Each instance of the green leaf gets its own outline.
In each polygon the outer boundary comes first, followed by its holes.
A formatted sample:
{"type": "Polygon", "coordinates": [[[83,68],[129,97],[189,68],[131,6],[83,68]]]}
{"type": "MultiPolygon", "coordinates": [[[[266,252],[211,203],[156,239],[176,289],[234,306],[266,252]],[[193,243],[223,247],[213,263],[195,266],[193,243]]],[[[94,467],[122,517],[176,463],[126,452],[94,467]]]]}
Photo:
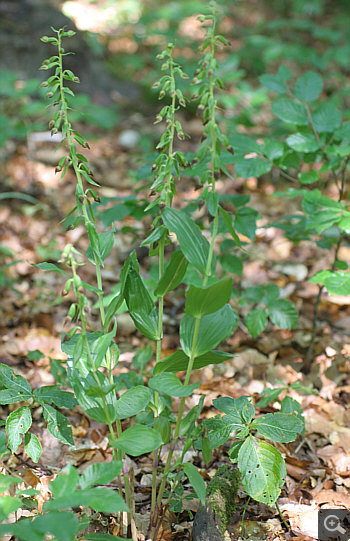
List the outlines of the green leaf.
{"type": "Polygon", "coordinates": [[[350,273],[338,272],[333,272],[331,276],[327,277],[324,282],[324,284],[328,292],[333,295],[350,295],[350,273]]]}
{"type": "MultiPolygon", "coordinates": [[[[174,372],[185,371],[188,367],[189,358],[182,350],[178,350],[158,363],[153,370],[154,375],[164,372],[174,372]]],[[[218,364],[232,358],[232,354],[219,351],[210,351],[194,359],[193,370],[199,369],[210,364],[218,364]]]]}
{"type": "Polygon", "coordinates": [[[281,78],[276,75],[265,74],[261,76],[260,75],[259,79],[262,85],[271,90],[280,94],[284,94],[288,91],[288,87],[287,86],[281,78]]]}
{"type": "Polygon", "coordinates": [[[298,178],[301,184],[312,184],[318,181],[319,180],[319,176],[317,172],[315,170],[311,170],[311,171],[299,173],[298,176],[298,178]]]}
{"type": "Polygon", "coordinates": [[[174,373],[168,372],[164,372],[158,375],[157,375],[149,380],[149,387],[154,390],[168,395],[174,397],[186,397],[192,394],[194,389],[198,388],[201,384],[199,382],[189,385],[183,385],[179,379],[174,373]]]}
{"type": "Polygon", "coordinates": [[[267,173],[271,170],[272,164],[271,162],[261,157],[255,158],[246,158],[236,162],[235,167],[236,176],[246,178],[255,177],[259,177],[267,173]]]}
{"type": "MultiPolygon", "coordinates": [[[[230,305],[226,305],[218,311],[202,317],[200,321],[198,334],[194,350],[192,353],[194,357],[198,357],[214,348],[222,341],[231,336],[238,324],[238,317],[236,312],[232,309],[230,305]]],[[[192,316],[185,314],[180,323],[180,340],[181,346],[186,355],[190,356],[192,351],[193,337],[196,321],[192,316]]]]}
{"type": "MultiPolygon", "coordinates": [[[[176,234],[178,242],[183,253],[187,260],[203,274],[205,274],[209,255],[209,244],[205,237],[201,233],[198,227],[189,217],[185,212],[166,207],[163,212],[162,217],[165,224],[168,229],[176,234]]],[[[215,258],[213,258],[211,271],[215,271],[215,258]]]]}
{"type": "Polygon", "coordinates": [[[186,294],[185,312],[194,317],[202,316],[216,312],[224,306],[229,301],[232,290],[232,278],[226,278],[206,288],[198,288],[191,285],[186,294]]]}
{"type": "Polygon", "coordinates": [[[8,438],[8,444],[13,454],[17,450],[22,441],[21,434],[25,434],[31,426],[32,422],[32,418],[31,413],[29,407],[23,406],[9,414],[6,421],[6,431],[8,438]]]}
{"type": "Polygon", "coordinates": [[[43,535],[43,539],[47,539],[47,535],[50,534],[58,541],[71,541],[78,533],[81,528],[81,524],[75,515],[70,512],[51,512],[38,517],[31,523],[35,532],[39,532],[43,535]]]}
{"type": "Polygon", "coordinates": [[[174,251],[172,254],[169,262],[162,277],[159,282],[154,292],[158,296],[164,296],[170,291],[176,288],[181,282],[187,270],[188,262],[184,256],[181,251],[174,251]]]}
{"type": "Polygon", "coordinates": [[[144,335],[152,340],[159,340],[158,317],[158,313],[153,301],[144,284],[141,277],[134,267],[130,267],[126,278],[124,295],[129,311],[137,329],[144,335]]]}
{"type": "MultiPolygon", "coordinates": [[[[98,235],[100,251],[101,251],[101,259],[104,261],[109,254],[113,246],[114,242],[114,234],[113,230],[103,232],[98,235]]],[[[90,243],[87,249],[86,254],[87,258],[93,263],[95,262],[93,249],[90,243]]]]}
{"type": "Polygon", "coordinates": [[[54,480],[50,484],[50,489],[55,499],[63,497],[67,494],[71,494],[77,489],[79,481],[79,475],[77,471],[73,466],[69,464],[61,470],[61,471],[54,480]]]}
{"type": "Polygon", "coordinates": [[[306,71],[297,81],[294,88],[294,95],[301,100],[311,102],[318,98],[318,97],[322,91],[323,85],[323,81],[321,77],[315,72],[311,71],[306,71]]]}
{"type": "Polygon", "coordinates": [[[266,327],[267,323],[267,315],[265,309],[255,308],[248,313],[245,319],[245,323],[248,331],[250,335],[254,338],[258,336],[263,332],[266,327]]]}
{"type": "Polygon", "coordinates": [[[283,329],[290,329],[294,328],[297,324],[298,320],[298,315],[295,307],[292,302],[286,299],[278,299],[268,304],[268,310],[269,316],[272,322],[276,325],[283,329]]]}
{"type": "Polygon", "coordinates": [[[223,269],[227,272],[241,276],[242,276],[243,272],[243,264],[241,258],[232,254],[228,253],[220,257],[220,263],[223,269]]]}
{"type": "Polygon", "coordinates": [[[230,416],[232,420],[239,425],[244,424],[249,424],[254,417],[255,413],[255,409],[247,397],[243,396],[236,399],[229,397],[223,397],[213,400],[213,404],[215,408],[221,411],[230,416]]]}
{"type": "Polygon", "coordinates": [[[2,395],[0,390],[0,397],[2,396],[0,404],[6,404],[28,400],[32,398],[32,390],[30,385],[24,377],[15,374],[11,368],[4,364],[0,364],[0,386],[11,390],[11,393],[5,393],[2,395]],[[6,395],[8,400],[12,400],[5,402],[1,401],[6,399],[6,395]]]}
{"type": "Polygon", "coordinates": [[[237,134],[231,135],[228,137],[230,145],[232,146],[235,152],[240,153],[244,153],[244,154],[253,152],[260,153],[261,151],[261,146],[256,141],[249,137],[245,135],[235,133],[237,134]]]}
{"type": "Polygon", "coordinates": [[[202,477],[195,466],[191,463],[184,463],[182,466],[185,473],[189,480],[191,485],[198,497],[203,506],[205,504],[206,492],[206,485],[202,477]]]}
{"type": "Polygon", "coordinates": [[[61,274],[68,277],[72,277],[68,273],[61,269],[56,265],[52,263],[43,262],[36,265],[35,266],[42,270],[53,271],[61,274]]]}
{"type": "Polygon", "coordinates": [[[254,420],[251,425],[251,429],[255,429],[265,437],[273,441],[288,443],[294,441],[298,435],[303,431],[304,425],[300,418],[294,414],[284,413],[268,413],[254,420]]]}
{"type": "MultiPolygon", "coordinates": [[[[104,424],[108,424],[116,420],[116,408],[117,400],[115,390],[104,394],[104,400],[100,397],[93,397],[88,395],[88,393],[91,388],[96,386],[96,382],[93,376],[90,374],[84,377],[77,370],[73,370],[71,362],[68,362],[68,376],[75,393],[77,399],[84,412],[97,422],[104,424]]],[[[100,387],[103,389],[105,385],[109,385],[109,379],[99,371],[95,373],[99,381],[100,387]]]]}
{"type": "Polygon", "coordinates": [[[96,511],[109,514],[121,511],[127,511],[128,509],[124,501],[117,491],[107,487],[97,487],[93,488],[89,488],[71,493],[67,493],[59,498],[48,501],[44,504],[44,510],[47,511],[56,510],[79,507],[90,507],[96,511]]]}
{"type": "Polygon", "coordinates": [[[228,213],[220,206],[219,207],[219,211],[221,215],[225,225],[227,229],[231,235],[236,245],[240,247],[241,246],[241,242],[237,234],[234,229],[232,222],[232,216],[228,213]]]}
{"type": "Polygon", "coordinates": [[[122,432],[116,441],[110,441],[110,445],[119,449],[132,456],[139,456],[153,451],[159,448],[163,444],[162,439],[158,431],[152,428],[142,425],[133,425],[122,432]]]}
{"type": "Polygon", "coordinates": [[[279,388],[269,389],[265,389],[261,394],[261,399],[256,404],[256,406],[260,408],[264,408],[268,406],[271,403],[275,402],[281,393],[285,388],[286,387],[277,387],[279,388]]]}
{"type": "Polygon", "coordinates": [[[286,140],[289,147],[298,152],[302,152],[306,153],[313,152],[317,151],[319,148],[319,144],[314,134],[308,133],[304,134],[300,133],[296,133],[289,136],[286,140]]]}
{"type": "Polygon", "coordinates": [[[112,343],[113,339],[115,336],[117,328],[117,324],[116,320],[113,329],[110,333],[103,334],[97,337],[92,343],[90,347],[90,351],[92,359],[93,364],[92,368],[96,371],[99,368],[106,358],[107,352],[112,343]]]}
{"type": "Polygon", "coordinates": [[[137,385],[127,390],[116,403],[116,419],[125,419],[136,415],[142,411],[144,411],[151,399],[151,393],[149,389],[141,385],[137,385]]]}
{"type": "Polygon", "coordinates": [[[284,152],[284,144],[276,140],[271,140],[266,143],[266,144],[263,150],[263,154],[271,161],[279,158],[283,156],[284,152]]]}
{"type": "Polygon", "coordinates": [[[280,119],[288,123],[298,125],[308,125],[308,121],[309,123],[307,112],[304,106],[290,99],[286,98],[282,98],[272,104],[272,110],[276,115],[280,119]]]}
{"type": "Polygon", "coordinates": [[[25,436],[25,451],[29,457],[33,460],[33,462],[37,463],[42,453],[42,447],[40,442],[36,435],[30,433],[26,433],[25,436]]]}
{"type": "Polygon", "coordinates": [[[236,230],[247,237],[251,240],[254,240],[255,236],[256,228],[256,223],[258,216],[259,218],[259,213],[254,209],[249,207],[245,207],[237,210],[235,217],[234,225],[236,230]]]}
{"type": "Polygon", "coordinates": [[[312,114],[312,120],[315,130],[320,133],[332,132],[341,125],[342,116],[340,112],[332,103],[327,102],[319,106],[312,114]]]}
{"type": "Polygon", "coordinates": [[[92,464],[85,469],[79,480],[80,487],[83,489],[89,488],[96,484],[106,484],[112,482],[115,478],[119,476],[122,470],[122,463],[117,461],[113,461],[111,462],[104,462],[100,463],[92,464]]]}
{"type": "Polygon", "coordinates": [[[45,402],[49,404],[53,404],[59,408],[63,408],[72,409],[77,403],[77,402],[73,393],[68,392],[60,390],[58,385],[51,386],[45,386],[35,389],[33,394],[36,401],[40,403],[45,402]]]}
{"type": "Polygon", "coordinates": [[[55,409],[48,405],[43,404],[43,414],[45,419],[47,423],[47,427],[50,433],[55,437],[64,443],[74,447],[74,442],[72,433],[72,429],[67,418],[55,409]]]}
{"type": "Polygon", "coordinates": [[[265,442],[249,436],[241,446],[238,453],[238,467],[242,477],[242,483],[244,488],[250,497],[259,502],[267,504],[271,506],[275,503],[280,494],[286,475],[286,468],[284,460],[281,454],[271,445],[265,442]]]}
{"type": "Polygon", "coordinates": [[[94,261],[96,257],[96,259],[99,264],[103,266],[103,261],[102,257],[99,237],[96,230],[95,226],[96,225],[91,222],[85,221],[85,225],[88,235],[90,241],[90,245],[94,261]]]}

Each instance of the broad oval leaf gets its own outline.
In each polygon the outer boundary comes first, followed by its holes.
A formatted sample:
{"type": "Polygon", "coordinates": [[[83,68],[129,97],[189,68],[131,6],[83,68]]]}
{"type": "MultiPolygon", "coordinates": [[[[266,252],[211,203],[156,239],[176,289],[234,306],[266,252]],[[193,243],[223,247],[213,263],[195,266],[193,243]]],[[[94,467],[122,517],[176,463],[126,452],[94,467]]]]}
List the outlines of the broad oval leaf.
{"type": "Polygon", "coordinates": [[[72,409],[77,403],[74,394],[70,392],[60,390],[58,385],[53,385],[51,386],[45,386],[35,389],[33,394],[36,401],[40,403],[45,402],[49,404],[55,404],[57,407],[62,408],[72,409]]]}
{"type": "MultiPolygon", "coordinates": [[[[178,242],[183,253],[187,260],[203,274],[205,274],[209,255],[209,244],[206,238],[203,236],[198,227],[185,212],[178,210],[166,207],[163,212],[162,216],[164,223],[169,230],[175,232],[178,242]]],[[[213,259],[211,271],[215,271],[215,256],[213,259]]]]}
{"type": "Polygon", "coordinates": [[[238,453],[238,467],[242,477],[242,483],[244,488],[250,497],[258,501],[272,506],[276,501],[280,494],[286,475],[286,468],[284,460],[279,451],[269,444],[265,442],[249,436],[241,446],[238,453]]]}
{"type": "Polygon", "coordinates": [[[138,330],[147,337],[153,340],[159,340],[158,319],[158,313],[153,301],[139,274],[133,266],[130,266],[126,279],[124,293],[126,302],[131,316],[138,330]]]}
{"type": "Polygon", "coordinates": [[[124,419],[136,415],[142,411],[146,408],[151,399],[151,393],[149,389],[141,385],[137,385],[129,389],[117,400],[116,407],[116,414],[115,412],[116,419],[124,419]]]}
{"type": "Polygon", "coordinates": [[[320,133],[331,132],[340,126],[342,118],[340,111],[331,103],[325,102],[316,109],[312,114],[312,119],[315,130],[320,133]]]}
{"type": "Polygon", "coordinates": [[[159,448],[163,442],[160,433],[155,429],[142,425],[134,425],[123,431],[116,441],[110,441],[110,445],[119,449],[132,456],[139,456],[143,454],[151,452],[159,448]]]}
{"type": "Polygon", "coordinates": [[[309,133],[305,134],[300,133],[296,133],[289,136],[286,140],[289,147],[298,152],[302,152],[306,153],[313,152],[317,151],[319,148],[319,144],[314,134],[309,133]]]}
{"type": "Polygon", "coordinates": [[[251,428],[257,430],[265,437],[273,441],[286,443],[294,441],[297,437],[297,435],[304,431],[304,423],[297,415],[286,413],[269,413],[259,417],[252,422],[251,428]]]}
{"type": "MultiPolygon", "coordinates": [[[[153,370],[153,374],[156,375],[165,372],[174,372],[185,371],[188,367],[189,358],[182,350],[178,350],[158,363],[153,370]]],[[[193,370],[199,369],[210,364],[218,364],[232,358],[234,354],[213,350],[195,358],[193,366],[193,370]]]]}
{"type": "Polygon", "coordinates": [[[237,176],[245,178],[255,177],[257,178],[267,173],[271,170],[272,166],[271,162],[260,157],[255,158],[247,158],[240,161],[235,164],[235,171],[237,176]]]}
{"type": "Polygon", "coordinates": [[[180,323],[180,340],[181,346],[186,355],[197,357],[213,349],[222,341],[229,337],[234,331],[238,324],[238,314],[232,309],[230,305],[226,305],[215,313],[201,317],[196,343],[193,345],[193,339],[196,322],[196,318],[185,314],[180,323]]]}
{"type": "Polygon", "coordinates": [[[304,105],[297,103],[290,99],[286,98],[282,98],[272,104],[272,110],[276,115],[277,117],[286,122],[297,125],[308,125],[309,122],[307,112],[304,105]]]}
{"type": "Polygon", "coordinates": [[[315,72],[311,71],[307,71],[297,80],[294,89],[294,95],[298,98],[302,100],[311,102],[315,100],[319,96],[322,91],[323,85],[323,81],[321,77],[315,72]]]}
{"type": "Polygon", "coordinates": [[[262,85],[271,90],[280,94],[284,94],[288,91],[288,87],[282,79],[276,75],[269,74],[265,74],[261,76],[260,75],[259,79],[262,85]]]}
{"type": "Polygon", "coordinates": [[[350,273],[338,272],[333,272],[332,275],[327,277],[324,282],[326,288],[329,293],[333,295],[350,295],[350,273]]]}
{"type": "Polygon", "coordinates": [[[232,278],[224,278],[224,279],[206,288],[198,288],[191,285],[186,294],[185,312],[194,317],[210,314],[219,310],[229,301],[232,290],[232,278]]]}
{"type": "Polygon", "coordinates": [[[186,397],[192,394],[194,389],[198,388],[201,384],[199,382],[189,385],[183,385],[179,379],[174,373],[170,372],[164,372],[150,379],[148,384],[150,388],[157,391],[168,395],[174,397],[186,397]]]}
{"type": "Polygon", "coordinates": [[[276,325],[283,329],[291,329],[295,327],[298,321],[298,315],[295,307],[292,302],[287,299],[278,299],[268,304],[268,308],[269,316],[272,322],[276,325]]]}

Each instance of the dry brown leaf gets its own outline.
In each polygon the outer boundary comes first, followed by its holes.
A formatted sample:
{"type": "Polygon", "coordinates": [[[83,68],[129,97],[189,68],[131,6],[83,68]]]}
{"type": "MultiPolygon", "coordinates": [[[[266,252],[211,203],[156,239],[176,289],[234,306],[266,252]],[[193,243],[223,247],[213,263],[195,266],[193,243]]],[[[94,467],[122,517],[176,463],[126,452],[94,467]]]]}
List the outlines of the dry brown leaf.
{"type": "Polygon", "coordinates": [[[291,503],[280,506],[282,512],[289,520],[293,533],[310,536],[312,538],[317,539],[318,535],[318,509],[315,504],[309,505],[291,503]]]}
{"type": "Polygon", "coordinates": [[[350,495],[345,493],[339,492],[332,490],[321,490],[314,498],[314,502],[318,504],[323,504],[327,503],[330,507],[335,506],[342,506],[350,510],[350,495]]]}

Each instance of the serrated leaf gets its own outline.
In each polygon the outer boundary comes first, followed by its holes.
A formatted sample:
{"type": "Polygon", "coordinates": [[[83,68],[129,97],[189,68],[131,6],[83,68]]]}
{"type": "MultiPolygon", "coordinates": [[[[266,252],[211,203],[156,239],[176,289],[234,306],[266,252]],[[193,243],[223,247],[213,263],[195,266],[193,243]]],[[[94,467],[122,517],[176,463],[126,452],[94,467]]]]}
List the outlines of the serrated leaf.
{"type": "Polygon", "coordinates": [[[260,145],[254,140],[243,134],[235,134],[233,135],[229,135],[228,138],[230,144],[233,148],[235,152],[244,153],[244,154],[253,152],[260,153],[261,149],[261,145],[260,145]]]}
{"type": "Polygon", "coordinates": [[[181,251],[176,251],[172,253],[172,254],[169,262],[162,277],[159,282],[154,292],[158,296],[163,296],[177,287],[181,282],[187,270],[188,262],[184,256],[181,251]]]}
{"type": "Polygon", "coordinates": [[[162,439],[158,431],[152,428],[142,425],[133,425],[122,432],[116,441],[110,441],[110,445],[119,449],[132,456],[139,456],[153,451],[159,448],[163,444],[162,439]]]}
{"type": "Polygon", "coordinates": [[[25,451],[29,457],[33,460],[34,463],[37,463],[42,453],[42,447],[40,442],[36,435],[30,433],[26,433],[25,436],[25,451]]]}
{"type": "Polygon", "coordinates": [[[269,405],[269,404],[274,402],[285,388],[286,387],[278,387],[280,388],[269,389],[265,389],[261,394],[261,398],[256,404],[256,406],[260,408],[264,408],[269,405]]]}
{"type": "Polygon", "coordinates": [[[230,305],[226,305],[218,311],[202,317],[200,321],[198,334],[195,346],[193,348],[193,339],[196,322],[196,318],[185,314],[180,323],[180,340],[181,346],[186,355],[190,356],[192,351],[193,357],[198,357],[216,347],[219,343],[227,338],[233,333],[238,324],[238,317],[236,312],[232,309],[230,305]]]}
{"type": "Polygon", "coordinates": [[[74,447],[74,443],[71,426],[67,418],[49,405],[43,404],[43,414],[45,419],[47,423],[47,427],[50,433],[55,437],[64,443],[74,447]]]}
{"type": "Polygon", "coordinates": [[[32,422],[32,418],[31,413],[29,407],[24,406],[8,414],[6,422],[6,431],[8,438],[8,444],[13,454],[17,450],[22,441],[21,434],[25,434],[31,426],[32,422]]]}
{"type": "MultiPolygon", "coordinates": [[[[32,396],[32,390],[30,385],[24,377],[19,375],[16,375],[11,368],[4,364],[0,364],[0,386],[11,390],[12,392],[8,394],[8,398],[18,395],[18,401],[22,401],[29,400],[32,396]]],[[[4,404],[13,403],[12,401],[10,402],[3,402],[4,404]]]]}
{"type": "MultiPolygon", "coordinates": [[[[169,230],[175,232],[181,249],[188,262],[194,266],[203,274],[205,274],[209,255],[209,244],[205,237],[201,233],[198,227],[189,217],[185,212],[166,207],[164,210],[162,215],[164,223],[169,230]]],[[[215,269],[215,258],[213,258],[211,269],[212,273],[215,269]]]]}
{"type": "Polygon", "coordinates": [[[241,446],[238,453],[238,467],[242,477],[242,483],[244,488],[250,497],[260,502],[265,503],[271,506],[275,503],[279,495],[286,476],[286,468],[284,460],[279,451],[269,444],[265,442],[249,436],[241,446]]]}
{"type": "Polygon", "coordinates": [[[298,319],[298,315],[295,307],[292,302],[286,299],[278,299],[268,304],[268,310],[269,316],[272,322],[276,325],[283,329],[291,329],[297,325],[298,319]]]}
{"type": "Polygon", "coordinates": [[[283,143],[280,142],[275,140],[271,140],[266,143],[266,144],[263,150],[263,154],[271,161],[279,158],[283,156],[284,151],[284,147],[283,143]]]}
{"type": "Polygon", "coordinates": [[[322,91],[323,85],[323,81],[321,77],[317,73],[312,71],[308,71],[301,76],[297,81],[294,88],[294,95],[298,98],[302,100],[311,102],[315,100],[319,96],[322,91]]]}
{"type": "Polygon", "coordinates": [[[260,75],[259,79],[262,85],[269,89],[280,94],[284,94],[288,91],[288,87],[287,86],[281,78],[276,75],[266,74],[265,74],[261,76],[260,75]]]}
{"type": "Polygon", "coordinates": [[[54,385],[52,386],[45,386],[35,389],[33,394],[36,401],[40,403],[45,402],[49,404],[55,404],[57,407],[62,408],[72,409],[77,403],[74,394],[69,392],[63,391],[59,389],[59,386],[54,385]]]}
{"type": "Polygon", "coordinates": [[[307,112],[304,106],[290,99],[286,98],[282,98],[272,104],[272,110],[276,115],[276,116],[285,122],[297,125],[308,125],[308,121],[309,123],[307,112]]]}
{"type": "Polygon", "coordinates": [[[89,465],[84,471],[79,480],[80,487],[83,489],[92,487],[95,484],[106,484],[111,482],[121,473],[122,469],[122,463],[117,461],[107,462],[109,463],[103,462],[89,465]]]}
{"type": "Polygon", "coordinates": [[[314,134],[309,133],[303,134],[298,132],[289,136],[286,140],[288,146],[294,150],[298,152],[302,152],[306,153],[318,151],[319,147],[319,143],[316,138],[314,134]]]}
{"type": "Polygon", "coordinates": [[[272,166],[271,162],[260,157],[254,158],[246,158],[240,161],[235,164],[235,171],[237,176],[245,178],[255,177],[257,178],[267,173],[271,170],[272,166]]]}
{"type": "Polygon", "coordinates": [[[300,418],[294,414],[284,413],[269,413],[255,419],[250,426],[259,432],[265,437],[273,441],[287,443],[294,441],[298,435],[303,431],[304,426],[300,418]]]}
{"type": "Polygon", "coordinates": [[[326,102],[319,106],[312,114],[312,120],[315,130],[320,133],[325,133],[333,131],[340,126],[342,118],[340,111],[330,102],[326,102]]]}
{"type": "Polygon", "coordinates": [[[258,336],[263,332],[266,327],[267,323],[267,315],[265,309],[255,308],[248,313],[245,319],[245,323],[248,331],[250,335],[254,338],[258,336]]]}
{"type": "Polygon", "coordinates": [[[333,272],[331,276],[329,276],[324,280],[324,284],[328,292],[333,295],[350,295],[350,273],[338,272],[333,272]]]}
{"type": "Polygon", "coordinates": [[[151,399],[151,393],[149,389],[141,385],[137,385],[129,389],[117,400],[116,405],[116,419],[125,419],[136,415],[142,411],[144,411],[151,399]]]}
{"type": "Polygon", "coordinates": [[[195,466],[191,463],[184,463],[182,466],[185,473],[189,480],[191,485],[198,497],[202,504],[205,505],[206,491],[206,485],[202,477],[195,466]]]}
{"type": "MultiPolygon", "coordinates": [[[[165,372],[174,372],[174,373],[187,370],[188,366],[189,358],[182,350],[178,350],[161,361],[154,367],[153,374],[156,375],[165,372]]],[[[210,364],[218,364],[232,358],[234,356],[229,353],[218,351],[208,351],[208,352],[195,358],[193,366],[193,370],[199,369],[210,364]]]]}
{"type": "Polygon", "coordinates": [[[77,489],[79,481],[79,475],[77,471],[73,466],[69,464],[61,470],[61,471],[57,476],[50,484],[50,489],[55,499],[57,499],[66,495],[72,493],[77,489]]]}
{"type": "Polygon", "coordinates": [[[189,385],[183,385],[179,379],[174,373],[170,372],[164,372],[158,375],[157,375],[150,379],[148,383],[150,388],[157,391],[168,395],[174,397],[186,397],[192,394],[194,389],[198,388],[200,386],[199,382],[189,385]]]}
{"type": "Polygon", "coordinates": [[[185,312],[193,317],[204,316],[216,312],[220,309],[229,301],[232,290],[232,278],[225,278],[206,288],[198,288],[191,285],[186,294],[185,312]]]}
{"type": "MultiPolygon", "coordinates": [[[[58,512],[52,511],[38,517],[31,523],[33,528],[34,532],[39,532],[43,535],[42,539],[46,539],[49,534],[54,537],[55,540],[60,541],[71,541],[78,533],[81,528],[81,524],[75,515],[70,512],[58,512]]],[[[29,524],[26,526],[30,532],[29,524]]]]}

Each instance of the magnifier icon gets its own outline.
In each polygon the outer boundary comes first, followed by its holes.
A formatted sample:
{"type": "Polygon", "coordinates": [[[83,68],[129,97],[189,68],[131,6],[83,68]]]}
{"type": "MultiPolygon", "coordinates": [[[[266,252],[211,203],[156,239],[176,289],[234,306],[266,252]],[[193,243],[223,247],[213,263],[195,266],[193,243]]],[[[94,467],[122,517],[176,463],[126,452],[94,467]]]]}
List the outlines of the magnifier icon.
{"type": "Polygon", "coordinates": [[[340,533],[341,534],[345,534],[346,530],[340,525],[340,520],[338,516],[334,515],[329,515],[325,518],[324,523],[324,525],[325,529],[331,532],[335,532],[336,531],[340,533]]]}

